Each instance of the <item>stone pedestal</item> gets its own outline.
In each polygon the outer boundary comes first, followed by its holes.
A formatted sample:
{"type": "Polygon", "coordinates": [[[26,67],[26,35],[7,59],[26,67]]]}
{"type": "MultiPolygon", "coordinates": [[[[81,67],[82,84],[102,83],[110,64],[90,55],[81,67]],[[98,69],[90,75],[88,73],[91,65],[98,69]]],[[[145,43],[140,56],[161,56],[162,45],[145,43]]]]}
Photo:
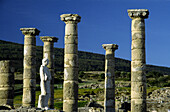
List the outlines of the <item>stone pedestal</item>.
{"type": "Polygon", "coordinates": [[[118,48],[118,45],[114,44],[103,44],[103,48],[106,50],[105,61],[105,86],[104,101],[104,112],[115,112],[115,81],[114,77],[115,77],[114,71],[115,65],[115,52],[114,54],[115,50],[119,49],[118,48]]]}
{"type": "Polygon", "coordinates": [[[43,52],[43,54],[44,56],[47,52],[48,56],[49,64],[46,66],[48,67],[50,72],[51,72],[51,79],[52,77],[51,82],[51,96],[49,102],[49,108],[53,109],[54,107],[54,42],[57,42],[58,40],[58,38],[54,37],[47,36],[43,36],[39,38],[44,42],[43,52]]]}
{"type": "MultiPolygon", "coordinates": [[[[14,108],[13,107],[13,103],[14,91],[14,66],[15,66],[13,62],[14,61],[6,60],[2,60],[4,61],[0,61],[0,106],[2,106],[6,107],[10,109],[14,108]]],[[[4,107],[0,107],[2,108],[4,107]]]]}
{"type": "Polygon", "coordinates": [[[131,112],[146,112],[146,81],[145,70],[146,66],[145,51],[145,23],[144,19],[148,18],[149,12],[147,9],[131,9],[127,11],[129,16],[132,20],[131,31],[132,38],[131,53],[132,56],[130,57],[132,58],[131,65],[131,112]]]}
{"type": "Polygon", "coordinates": [[[23,107],[35,107],[35,97],[36,81],[36,39],[35,37],[37,34],[38,36],[40,31],[38,29],[34,28],[22,28],[20,29],[25,36],[24,43],[24,65],[23,82],[23,97],[22,99],[23,107]]]}
{"type": "Polygon", "coordinates": [[[80,22],[81,17],[79,15],[75,14],[64,14],[62,15],[61,16],[61,20],[65,22],[66,23],[65,30],[65,49],[64,54],[65,52],[64,59],[64,82],[63,99],[63,111],[66,112],[77,112],[78,110],[78,36],[77,27],[77,23],[80,22]]]}

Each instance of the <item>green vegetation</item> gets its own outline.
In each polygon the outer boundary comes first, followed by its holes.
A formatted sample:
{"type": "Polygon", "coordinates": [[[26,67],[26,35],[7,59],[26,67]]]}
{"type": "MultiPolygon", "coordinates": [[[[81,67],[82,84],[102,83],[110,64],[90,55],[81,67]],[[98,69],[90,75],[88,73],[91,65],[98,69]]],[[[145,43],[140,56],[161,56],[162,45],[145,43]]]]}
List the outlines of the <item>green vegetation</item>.
{"type": "MultiPolygon", "coordinates": [[[[23,71],[23,44],[19,44],[11,42],[4,41],[0,40],[0,60],[16,60],[16,72],[18,72],[22,73],[23,71]]],[[[101,54],[92,53],[88,52],[79,51],[78,53],[79,61],[79,70],[82,71],[104,71],[104,66],[105,56],[101,54]]],[[[64,61],[64,49],[60,48],[55,48],[54,51],[55,58],[54,60],[55,68],[55,72],[58,71],[63,71],[64,61]]],[[[116,71],[119,71],[130,72],[130,61],[128,60],[117,58],[115,58],[116,68],[115,66],[116,71]]],[[[147,71],[155,71],[160,73],[169,75],[170,73],[170,68],[166,67],[162,67],[151,65],[147,65],[147,71]]],[[[37,71],[39,71],[39,67],[40,67],[43,54],[43,47],[41,46],[37,46],[36,51],[37,57],[36,62],[37,60],[37,71]]]]}
{"type": "MultiPolygon", "coordinates": [[[[97,72],[92,73],[84,71],[104,71],[104,66],[105,56],[101,54],[80,51],[78,52],[79,60],[79,85],[91,84],[100,83],[104,83],[105,74],[103,72],[95,73],[97,72]]],[[[23,91],[22,85],[23,79],[22,81],[23,65],[23,45],[21,44],[13,43],[0,40],[0,60],[16,60],[15,81],[15,92],[14,97],[15,95],[14,102],[15,106],[17,107],[21,106],[22,98],[22,89],[23,91]]],[[[170,87],[170,68],[166,67],[162,67],[151,65],[147,65],[146,71],[147,85],[148,85],[147,90],[147,94],[149,94],[153,91],[162,87],[170,87]]],[[[55,100],[55,104],[56,109],[62,109],[63,103],[62,104],[63,97],[63,93],[62,86],[64,73],[63,74],[64,58],[64,50],[61,48],[55,48],[54,51],[55,57],[54,61],[55,67],[55,72],[54,81],[55,92],[54,96],[55,100]],[[56,89],[57,87],[62,87],[60,88],[56,89]]],[[[115,68],[115,78],[116,82],[122,81],[127,82],[131,81],[130,65],[130,61],[118,58],[115,58],[116,65],[115,68]]],[[[37,71],[36,79],[37,83],[36,94],[36,104],[37,106],[38,98],[40,92],[39,81],[40,83],[39,71],[39,67],[40,67],[43,54],[42,51],[43,51],[43,47],[41,46],[37,46],[36,51],[37,56],[36,59],[37,63],[36,67],[37,71]]],[[[96,95],[104,92],[104,90],[102,89],[96,88],[98,89],[79,89],[79,96],[91,95],[96,94],[96,95]]],[[[114,94],[117,96],[121,95],[121,93],[123,93],[127,95],[130,95],[130,87],[116,87],[116,90],[119,90],[114,94]]],[[[82,107],[88,103],[88,101],[82,101],[80,100],[78,104],[80,108],[81,107],[82,107]]]]}

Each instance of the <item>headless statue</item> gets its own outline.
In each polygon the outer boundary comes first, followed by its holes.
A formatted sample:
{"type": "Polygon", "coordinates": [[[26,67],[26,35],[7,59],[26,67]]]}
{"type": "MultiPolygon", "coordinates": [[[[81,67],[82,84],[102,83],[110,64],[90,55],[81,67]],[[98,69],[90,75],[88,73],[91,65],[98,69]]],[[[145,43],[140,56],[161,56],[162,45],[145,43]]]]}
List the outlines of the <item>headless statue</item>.
{"type": "Polygon", "coordinates": [[[47,66],[49,62],[48,58],[47,57],[49,56],[44,56],[46,57],[42,60],[42,64],[40,68],[40,80],[41,80],[40,84],[41,90],[41,94],[39,95],[38,108],[45,109],[45,110],[49,110],[48,105],[48,101],[51,96],[50,86],[51,78],[51,74],[48,68],[47,67],[47,66]]]}

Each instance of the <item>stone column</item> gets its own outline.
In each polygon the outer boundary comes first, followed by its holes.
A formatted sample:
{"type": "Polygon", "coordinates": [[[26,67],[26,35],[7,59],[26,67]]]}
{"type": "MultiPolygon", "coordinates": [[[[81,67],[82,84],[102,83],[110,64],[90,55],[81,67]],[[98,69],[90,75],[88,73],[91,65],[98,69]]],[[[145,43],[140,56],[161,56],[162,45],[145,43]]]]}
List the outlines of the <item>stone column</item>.
{"type": "Polygon", "coordinates": [[[14,65],[13,61],[9,60],[2,60],[4,61],[0,61],[0,106],[3,106],[8,108],[11,109],[13,108],[13,104],[14,90],[14,65]]]}
{"type": "Polygon", "coordinates": [[[114,71],[115,65],[115,52],[114,54],[115,50],[119,49],[118,48],[118,45],[114,44],[104,44],[102,45],[105,50],[106,50],[105,61],[105,87],[104,102],[104,112],[115,112],[115,78],[114,80],[115,75],[114,73],[115,69],[114,71]]]}
{"type": "Polygon", "coordinates": [[[51,73],[52,80],[51,81],[51,96],[49,102],[49,106],[50,108],[54,108],[54,59],[53,61],[54,57],[54,42],[57,42],[58,40],[58,38],[54,37],[47,36],[43,36],[39,38],[44,42],[43,54],[44,56],[46,52],[48,54],[49,64],[47,66],[49,69],[51,73]]]}
{"type": "Polygon", "coordinates": [[[81,18],[79,15],[75,14],[64,14],[62,15],[61,16],[61,20],[65,22],[66,26],[65,27],[65,39],[64,64],[64,82],[63,99],[63,111],[66,112],[77,112],[78,110],[78,36],[77,27],[77,23],[79,23],[81,18]]]}
{"type": "Polygon", "coordinates": [[[128,12],[129,17],[132,19],[131,32],[132,38],[131,53],[132,57],[131,55],[132,62],[131,60],[131,112],[146,112],[146,91],[146,81],[145,70],[146,66],[145,51],[145,23],[144,19],[148,18],[149,12],[147,9],[132,9],[128,10],[128,12]]]}
{"type": "Polygon", "coordinates": [[[35,37],[37,34],[38,36],[40,31],[38,29],[34,28],[22,28],[20,29],[25,36],[24,43],[24,65],[23,82],[23,97],[22,99],[23,107],[35,107],[35,98],[36,82],[36,39],[35,37]]]}

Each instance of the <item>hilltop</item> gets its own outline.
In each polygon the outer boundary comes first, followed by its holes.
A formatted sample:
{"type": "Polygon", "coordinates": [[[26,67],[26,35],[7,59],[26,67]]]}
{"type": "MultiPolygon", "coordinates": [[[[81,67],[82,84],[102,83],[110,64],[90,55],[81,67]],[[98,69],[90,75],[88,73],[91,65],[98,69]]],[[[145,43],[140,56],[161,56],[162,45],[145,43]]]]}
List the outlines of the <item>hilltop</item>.
{"type": "MultiPolygon", "coordinates": [[[[0,60],[16,60],[18,64],[16,64],[16,71],[21,72],[23,71],[23,53],[24,45],[22,44],[0,40],[0,60]]],[[[104,71],[104,66],[105,56],[102,54],[92,53],[90,52],[80,51],[78,52],[79,60],[79,70],[82,71],[104,71]]],[[[64,61],[64,49],[62,48],[55,48],[54,50],[55,60],[54,58],[55,64],[55,71],[63,71],[64,61]]],[[[117,70],[115,71],[121,71],[130,72],[130,65],[131,65],[129,60],[127,60],[119,58],[115,58],[116,65],[115,69],[117,70]]],[[[154,71],[169,75],[170,75],[170,68],[161,66],[149,65],[147,65],[147,71],[154,71]]],[[[43,46],[37,46],[36,50],[37,60],[36,58],[37,64],[37,70],[39,70],[39,66],[40,67],[43,54],[43,46]]]]}

